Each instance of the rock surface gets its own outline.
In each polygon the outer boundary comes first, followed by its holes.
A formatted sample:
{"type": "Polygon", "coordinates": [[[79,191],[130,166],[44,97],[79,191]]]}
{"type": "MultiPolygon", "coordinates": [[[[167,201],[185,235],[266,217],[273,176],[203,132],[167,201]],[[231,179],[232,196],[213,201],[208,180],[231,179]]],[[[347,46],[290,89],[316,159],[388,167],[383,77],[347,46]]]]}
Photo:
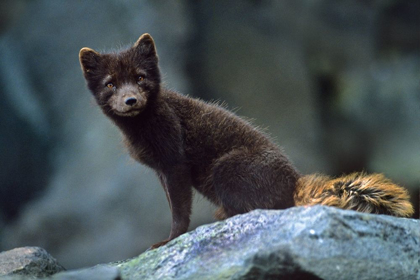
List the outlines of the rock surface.
{"type": "Polygon", "coordinates": [[[36,277],[43,277],[50,276],[54,274],[65,270],[65,268],[58,263],[54,258],[43,249],[38,247],[21,247],[23,248],[18,248],[8,251],[0,253],[0,276],[11,275],[18,275],[36,277]]]}
{"type": "MultiPolygon", "coordinates": [[[[365,214],[321,206],[314,207],[298,207],[285,210],[257,210],[243,215],[239,215],[224,221],[202,226],[155,250],[145,252],[136,258],[118,263],[99,265],[91,268],[57,273],[49,278],[58,280],[73,279],[249,279],[329,279],[333,280],[342,279],[420,279],[419,265],[420,259],[420,220],[397,218],[388,216],[365,214]]],[[[17,264],[9,268],[11,263],[20,264],[14,256],[23,254],[25,260],[28,251],[32,257],[34,248],[20,248],[0,254],[0,276],[9,275],[6,279],[13,280],[47,276],[63,268],[54,261],[51,265],[51,257],[42,257],[43,262],[37,261],[23,269],[17,264]]],[[[35,248],[43,256],[47,254],[43,249],[35,248]]]]}
{"type": "Polygon", "coordinates": [[[257,210],[244,215],[239,215],[225,221],[203,226],[154,251],[147,252],[128,262],[119,265],[122,270],[123,279],[332,279],[420,279],[419,269],[420,253],[420,221],[379,215],[364,214],[319,206],[309,208],[298,207],[282,211],[257,210]]]}
{"type": "Polygon", "coordinates": [[[120,270],[117,267],[104,265],[100,265],[90,268],[81,269],[62,272],[56,274],[52,276],[44,278],[39,278],[32,275],[19,275],[17,274],[4,276],[3,278],[0,274],[1,280],[17,280],[38,279],[61,280],[121,280],[120,270]]]}
{"type": "Polygon", "coordinates": [[[48,279],[55,280],[122,280],[121,276],[120,271],[117,267],[113,266],[103,265],[98,265],[91,268],[82,269],[69,271],[67,272],[62,272],[55,275],[48,279]]]}

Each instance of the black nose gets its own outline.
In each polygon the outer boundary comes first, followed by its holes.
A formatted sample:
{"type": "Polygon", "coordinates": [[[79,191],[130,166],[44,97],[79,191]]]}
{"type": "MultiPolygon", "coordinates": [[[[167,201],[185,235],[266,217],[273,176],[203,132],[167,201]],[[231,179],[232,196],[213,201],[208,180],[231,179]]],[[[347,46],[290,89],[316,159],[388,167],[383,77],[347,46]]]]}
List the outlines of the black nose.
{"type": "Polygon", "coordinates": [[[125,102],[126,105],[133,106],[136,102],[137,104],[137,99],[133,97],[130,97],[126,99],[125,102]]]}

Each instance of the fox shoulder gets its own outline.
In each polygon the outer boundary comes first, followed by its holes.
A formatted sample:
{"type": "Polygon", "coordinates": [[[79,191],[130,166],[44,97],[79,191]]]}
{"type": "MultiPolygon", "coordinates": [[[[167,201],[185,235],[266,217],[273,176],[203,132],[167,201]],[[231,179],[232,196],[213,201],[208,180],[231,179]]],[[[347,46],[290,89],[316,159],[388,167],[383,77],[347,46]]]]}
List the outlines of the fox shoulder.
{"type": "Polygon", "coordinates": [[[354,173],[348,175],[333,179],[327,176],[315,174],[301,177],[298,182],[295,194],[295,203],[297,206],[304,205],[313,205],[318,204],[337,207],[344,209],[355,210],[361,212],[392,215],[392,216],[409,217],[414,213],[413,207],[409,201],[409,196],[407,190],[388,179],[381,174],[376,174],[354,173]]]}

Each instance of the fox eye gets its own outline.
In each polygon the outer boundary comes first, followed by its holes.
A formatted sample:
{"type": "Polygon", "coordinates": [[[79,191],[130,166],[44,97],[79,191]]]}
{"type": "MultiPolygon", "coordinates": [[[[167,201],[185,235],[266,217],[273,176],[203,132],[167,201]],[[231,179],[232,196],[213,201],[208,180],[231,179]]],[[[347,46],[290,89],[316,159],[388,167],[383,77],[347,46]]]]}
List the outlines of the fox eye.
{"type": "Polygon", "coordinates": [[[107,87],[111,89],[115,87],[114,86],[113,83],[107,83],[106,86],[107,87]]]}

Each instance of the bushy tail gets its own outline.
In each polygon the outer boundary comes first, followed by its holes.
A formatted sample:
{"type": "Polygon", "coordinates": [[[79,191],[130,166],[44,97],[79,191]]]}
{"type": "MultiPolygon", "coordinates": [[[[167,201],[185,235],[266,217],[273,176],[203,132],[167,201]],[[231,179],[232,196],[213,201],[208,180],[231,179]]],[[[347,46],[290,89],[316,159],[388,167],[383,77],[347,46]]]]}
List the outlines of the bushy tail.
{"type": "Polygon", "coordinates": [[[395,184],[381,174],[376,174],[355,173],[334,179],[324,175],[313,174],[301,177],[298,182],[295,194],[295,202],[296,206],[321,204],[322,205],[332,206],[344,209],[355,210],[361,212],[383,214],[404,217],[409,217],[413,215],[414,211],[409,199],[408,192],[402,187],[395,184]]]}

